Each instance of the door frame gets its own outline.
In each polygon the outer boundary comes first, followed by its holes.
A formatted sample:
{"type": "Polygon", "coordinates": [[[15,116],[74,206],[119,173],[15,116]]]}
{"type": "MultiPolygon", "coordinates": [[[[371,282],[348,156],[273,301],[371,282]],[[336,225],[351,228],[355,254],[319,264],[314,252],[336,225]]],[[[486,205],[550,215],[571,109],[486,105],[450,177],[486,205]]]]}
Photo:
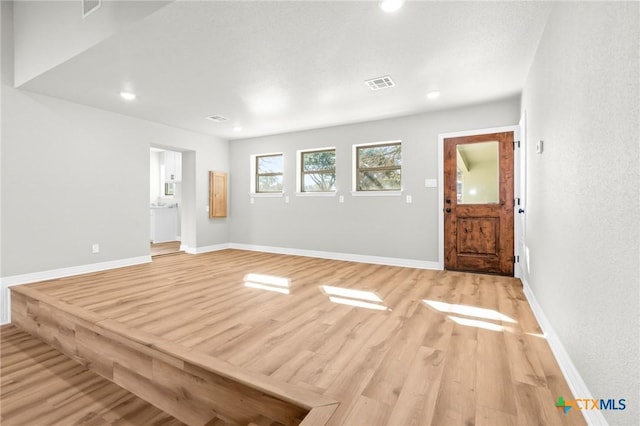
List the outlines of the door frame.
{"type": "Polygon", "coordinates": [[[514,203],[514,241],[515,247],[514,254],[518,260],[514,266],[514,277],[524,279],[528,273],[528,261],[526,241],[526,208],[527,190],[526,163],[527,159],[526,128],[526,111],[523,111],[519,123],[520,136],[516,139],[520,142],[514,154],[514,197],[518,199],[518,203],[514,203]],[[524,212],[519,214],[521,208],[524,212]]]}
{"type": "MultiPolygon", "coordinates": [[[[196,241],[196,225],[197,221],[196,212],[196,161],[197,151],[176,146],[150,143],[149,149],[154,148],[182,153],[182,189],[179,222],[180,220],[180,251],[195,253],[196,241]]],[[[149,159],[146,164],[149,166],[149,159]]],[[[151,187],[148,183],[147,188],[151,187]]]]}
{"type": "MultiPolygon", "coordinates": [[[[448,138],[461,137],[488,134],[506,132],[514,132],[514,140],[520,140],[520,127],[517,125],[453,132],[443,133],[438,134],[438,178],[439,182],[438,187],[438,228],[439,250],[438,248],[439,257],[438,262],[439,270],[444,270],[444,140],[448,138]]],[[[514,228],[514,252],[519,243],[514,228]]],[[[514,164],[514,175],[520,172],[520,164],[514,164]]]]}

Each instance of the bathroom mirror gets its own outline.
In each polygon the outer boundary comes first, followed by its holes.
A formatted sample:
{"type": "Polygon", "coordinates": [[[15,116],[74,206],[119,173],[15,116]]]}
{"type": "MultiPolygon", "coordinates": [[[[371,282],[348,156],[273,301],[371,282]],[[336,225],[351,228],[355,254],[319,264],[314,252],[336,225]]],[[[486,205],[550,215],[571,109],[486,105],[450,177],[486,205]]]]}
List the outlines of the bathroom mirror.
{"type": "Polygon", "coordinates": [[[175,183],[171,182],[167,182],[164,186],[164,195],[167,196],[174,196],[175,194],[175,183]]]}
{"type": "Polygon", "coordinates": [[[497,141],[485,142],[457,145],[457,204],[495,204],[499,202],[499,146],[497,141]]]}

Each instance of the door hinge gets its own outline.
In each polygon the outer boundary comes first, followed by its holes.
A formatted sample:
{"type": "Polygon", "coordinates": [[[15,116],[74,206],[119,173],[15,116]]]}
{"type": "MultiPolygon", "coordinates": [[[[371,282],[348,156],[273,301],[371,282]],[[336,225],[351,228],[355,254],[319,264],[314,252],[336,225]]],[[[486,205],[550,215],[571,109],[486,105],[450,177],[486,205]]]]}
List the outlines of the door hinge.
{"type": "Polygon", "coordinates": [[[519,148],[520,148],[520,141],[518,140],[514,140],[513,143],[513,148],[515,151],[516,147],[519,148]]]}
{"type": "Polygon", "coordinates": [[[519,256],[513,256],[513,263],[519,263],[519,256]]]}

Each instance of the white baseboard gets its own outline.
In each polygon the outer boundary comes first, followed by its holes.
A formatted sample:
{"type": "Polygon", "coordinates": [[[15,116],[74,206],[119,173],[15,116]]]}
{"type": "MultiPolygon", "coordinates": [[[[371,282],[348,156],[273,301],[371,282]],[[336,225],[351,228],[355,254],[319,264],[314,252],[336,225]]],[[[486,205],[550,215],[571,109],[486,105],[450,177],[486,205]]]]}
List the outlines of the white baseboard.
{"type": "MultiPolygon", "coordinates": [[[[543,332],[567,383],[575,398],[593,399],[592,395],[563,345],[559,337],[549,322],[525,278],[521,278],[522,283],[525,296],[543,332]]],[[[580,410],[589,425],[597,425],[607,426],[608,424],[600,410],[580,410]]],[[[555,398],[560,395],[554,395],[555,398]]]]}
{"type": "Polygon", "coordinates": [[[10,294],[9,287],[25,284],[48,280],[83,274],[118,268],[151,262],[151,257],[147,255],[137,257],[70,267],[38,272],[11,276],[1,278],[0,309],[0,325],[6,324],[10,322],[10,294]]]}
{"type": "Polygon", "coordinates": [[[221,244],[211,245],[207,246],[191,248],[192,247],[185,246],[184,251],[189,254],[200,254],[205,253],[222,250],[230,248],[230,243],[223,243],[221,244]]]}
{"type": "Polygon", "coordinates": [[[254,251],[300,256],[337,260],[384,265],[406,267],[420,269],[424,269],[441,270],[440,266],[438,262],[399,258],[374,256],[345,253],[312,250],[287,248],[235,243],[230,243],[227,248],[254,251]]]}

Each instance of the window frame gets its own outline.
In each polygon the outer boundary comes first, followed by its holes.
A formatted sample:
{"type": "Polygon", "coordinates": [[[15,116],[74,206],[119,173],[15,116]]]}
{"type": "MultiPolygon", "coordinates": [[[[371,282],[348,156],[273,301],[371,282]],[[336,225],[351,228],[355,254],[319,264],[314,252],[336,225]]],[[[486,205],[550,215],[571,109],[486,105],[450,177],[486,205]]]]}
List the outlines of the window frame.
{"type": "Polygon", "coordinates": [[[402,163],[398,166],[390,166],[363,168],[359,168],[360,160],[360,150],[364,148],[369,148],[399,145],[402,154],[402,140],[396,140],[394,141],[388,141],[353,145],[353,178],[352,195],[401,195],[402,191],[402,163]],[[396,189],[360,189],[359,181],[359,177],[361,170],[370,171],[376,171],[399,170],[400,174],[400,188],[396,189]]]}
{"type": "Polygon", "coordinates": [[[252,156],[254,157],[252,162],[253,168],[253,185],[254,187],[252,193],[255,194],[284,194],[284,153],[268,153],[266,154],[259,154],[252,156]],[[278,157],[282,157],[282,171],[277,173],[259,173],[259,164],[260,158],[271,157],[278,157]],[[261,176],[282,176],[282,187],[280,191],[261,191],[260,189],[259,180],[261,176]]]}
{"type": "Polygon", "coordinates": [[[328,169],[309,171],[304,171],[304,155],[314,153],[329,152],[334,151],[334,159],[337,155],[335,147],[327,147],[325,148],[317,148],[304,150],[300,150],[297,152],[298,168],[298,174],[296,195],[310,196],[335,195],[337,192],[337,184],[334,190],[326,191],[306,191],[304,188],[304,178],[306,174],[312,174],[329,173],[333,172],[336,176],[336,168],[335,161],[333,169],[328,169]]]}

